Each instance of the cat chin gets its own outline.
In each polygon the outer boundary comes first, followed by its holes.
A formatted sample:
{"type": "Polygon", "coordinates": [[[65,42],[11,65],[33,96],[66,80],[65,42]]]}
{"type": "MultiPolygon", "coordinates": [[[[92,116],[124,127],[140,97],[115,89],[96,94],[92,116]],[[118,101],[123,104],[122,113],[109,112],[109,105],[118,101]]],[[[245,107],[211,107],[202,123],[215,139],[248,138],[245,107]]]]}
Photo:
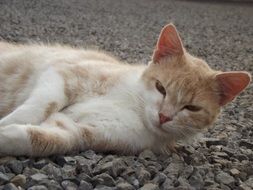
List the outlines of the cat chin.
{"type": "Polygon", "coordinates": [[[167,124],[161,126],[161,127],[167,136],[172,138],[176,140],[186,140],[199,133],[203,131],[194,127],[186,126],[179,125],[175,123],[169,123],[167,124]]]}
{"type": "Polygon", "coordinates": [[[167,132],[163,130],[160,125],[158,121],[154,121],[147,119],[144,121],[144,124],[146,127],[148,129],[153,133],[158,136],[165,136],[164,134],[167,132]]]}

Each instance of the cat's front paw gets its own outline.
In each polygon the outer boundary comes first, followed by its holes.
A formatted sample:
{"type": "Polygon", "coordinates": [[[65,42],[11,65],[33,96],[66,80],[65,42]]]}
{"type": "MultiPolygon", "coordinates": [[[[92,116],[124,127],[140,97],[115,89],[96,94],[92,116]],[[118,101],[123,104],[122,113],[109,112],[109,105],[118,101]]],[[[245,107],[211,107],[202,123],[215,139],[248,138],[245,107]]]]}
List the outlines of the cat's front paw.
{"type": "Polygon", "coordinates": [[[172,154],[173,153],[178,154],[180,152],[181,148],[181,147],[174,142],[172,142],[168,144],[167,144],[165,153],[166,152],[168,154],[172,154]]]}

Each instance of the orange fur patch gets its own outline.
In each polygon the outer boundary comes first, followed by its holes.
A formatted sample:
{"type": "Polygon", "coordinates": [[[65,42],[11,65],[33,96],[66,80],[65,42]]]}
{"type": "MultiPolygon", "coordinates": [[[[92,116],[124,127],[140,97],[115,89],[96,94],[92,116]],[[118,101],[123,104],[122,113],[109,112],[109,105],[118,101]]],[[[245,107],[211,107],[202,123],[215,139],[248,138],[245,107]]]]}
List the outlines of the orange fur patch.
{"type": "Polygon", "coordinates": [[[59,121],[55,121],[57,127],[61,128],[62,129],[67,129],[67,128],[63,122],[59,121]]]}
{"type": "Polygon", "coordinates": [[[17,61],[17,60],[5,65],[0,65],[1,72],[0,79],[0,92],[1,101],[6,103],[6,105],[1,105],[0,116],[4,116],[8,114],[14,110],[21,102],[17,102],[18,96],[19,98],[19,93],[25,88],[33,69],[33,66],[29,63],[22,65],[17,61]],[[8,80],[12,75],[16,77],[10,82],[10,80],[8,80]]]}
{"type": "Polygon", "coordinates": [[[47,119],[50,115],[56,111],[57,111],[57,103],[55,102],[51,102],[51,104],[50,102],[45,110],[44,114],[44,118],[47,119]]]}
{"type": "Polygon", "coordinates": [[[93,137],[94,139],[92,132],[85,128],[81,128],[81,137],[84,139],[88,146],[91,146],[93,142],[93,137]]]}
{"type": "Polygon", "coordinates": [[[48,155],[46,154],[61,152],[61,148],[62,149],[67,147],[62,146],[64,145],[64,141],[56,134],[51,134],[40,131],[37,129],[32,128],[28,130],[28,134],[29,134],[32,147],[33,156],[34,155],[48,155]]]}

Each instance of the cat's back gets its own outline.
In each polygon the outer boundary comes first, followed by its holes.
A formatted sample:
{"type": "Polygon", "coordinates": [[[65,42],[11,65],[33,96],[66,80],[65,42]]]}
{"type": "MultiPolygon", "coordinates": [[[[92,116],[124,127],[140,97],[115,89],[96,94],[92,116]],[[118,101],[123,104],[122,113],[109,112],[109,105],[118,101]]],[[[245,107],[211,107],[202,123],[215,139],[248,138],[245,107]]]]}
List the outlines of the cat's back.
{"type": "Polygon", "coordinates": [[[0,117],[11,111],[15,107],[21,104],[29,94],[31,91],[41,73],[52,65],[62,69],[64,69],[66,65],[77,65],[80,63],[87,61],[89,62],[109,64],[110,65],[118,63],[118,60],[111,56],[106,53],[96,50],[86,50],[82,48],[76,48],[67,46],[57,45],[35,44],[19,44],[4,42],[0,42],[0,94],[1,100],[0,104],[1,108],[0,113],[0,117]]]}
{"type": "Polygon", "coordinates": [[[34,63],[42,63],[55,62],[59,63],[64,62],[73,63],[77,63],[84,60],[95,60],[108,62],[113,63],[117,63],[119,62],[115,57],[104,52],[99,50],[91,49],[86,49],[79,47],[73,47],[64,45],[54,44],[55,45],[47,44],[19,44],[4,42],[0,42],[0,60],[4,58],[12,60],[17,59],[22,60],[22,58],[29,62],[29,60],[33,60],[34,63]]]}

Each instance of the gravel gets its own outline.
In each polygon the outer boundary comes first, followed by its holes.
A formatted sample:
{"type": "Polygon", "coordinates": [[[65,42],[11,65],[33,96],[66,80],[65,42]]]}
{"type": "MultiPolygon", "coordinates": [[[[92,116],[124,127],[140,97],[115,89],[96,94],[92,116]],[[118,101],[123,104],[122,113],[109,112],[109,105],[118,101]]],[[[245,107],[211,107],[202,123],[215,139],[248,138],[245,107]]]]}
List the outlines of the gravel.
{"type": "MultiPolygon", "coordinates": [[[[17,42],[26,42],[31,41],[64,43],[79,46],[86,46],[97,47],[109,51],[122,59],[131,63],[145,63],[149,61],[160,30],[166,23],[173,22],[180,32],[186,48],[192,53],[208,61],[211,67],[227,71],[232,70],[246,70],[253,74],[253,4],[227,1],[204,1],[140,0],[118,1],[108,0],[102,1],[76,0],[50,1],[0,0],[0,39],[17,42]]],[[[63,189],[131,190],[136,189],[151,190],[162,189],[166,190],[173,189],[232,189],[249,190],[253,188],[253,86],[252,83],[249,88],[244,92],[232,103],[226,107],[213,128],[211,128],[196,142],[179,145],[178,154],[164,155],[155,154],[147,149],[138,155],[126,155],[104,154],[90,150],[70,155],[60,155],[47,158],[8,157],[0,158],[0,189],[58,190],[63,189]]]]}

